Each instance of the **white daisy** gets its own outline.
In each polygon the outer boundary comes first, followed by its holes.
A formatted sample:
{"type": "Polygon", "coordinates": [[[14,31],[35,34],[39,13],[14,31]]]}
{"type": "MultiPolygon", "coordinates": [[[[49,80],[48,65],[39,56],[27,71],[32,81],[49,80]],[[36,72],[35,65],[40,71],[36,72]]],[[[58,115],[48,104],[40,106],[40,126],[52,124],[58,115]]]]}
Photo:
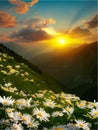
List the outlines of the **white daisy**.
{"type": "Polygon", "coordinates": [[[69,107],[69,106],[65,108],[63,108],[63,113],[68,113],[66,114],[70,115],[74,112],[74,108],[73,107],[69,107]]]}
{"type": "Polygon", "coordinates": [[[45,106],[53,108],[56,107],[56,103],[53,101],[49,99],[48,99],[44,102],[43,102],[45,106]]]}
{"type": "Polygon", "coordinates": [[[98,106],[96,109],[92,109],[91,112],[88,113],[94,118],[97,118],[98,116],[98,106]]]}
{"type": "Polygon", "coordinates": [[[59,117],[57,116],[62,117],[64,114],[62,112],[58,111],[54,112],[52,114],[53,117],[59,117]]]}
{"type": "Polygon", "coordinates": [[[20,124],[16,124],[14,123],[11,128],[11,130],[23,130],[23,126],[20,124]]]}
{"type": "Polygon", "coordinates": [[[13,84],[9,82],[10,83],[5,83],[4,85],[5,87],[9,87],[13,84]]]}
{"type": "Polygon", "coordinates": [[[49,119],[48,119],[50,116],[48,113],[47,114],[43,108],[39,108],[38,110],[38,108],[34,108],[33,113],[34,116],[35,114],[37,118],[41,121],[49,121],[49,119]]]}
{"type": "Polygon", "coordinates": [[[29,121],[27,123],[27,127],[30,128],[38,128],[39,124],[39,122],[34,120],[29,121]]]}
{"type": "Polygon", "coordinates": [[[89,124],[82,120],[74,120],[76,121],[76,125],[78,128],[82,128],[84,130],[90,130],[89,125],[89,124]]]}
{"type": "Polygon", "coordinates": [[[11,113],[7,113],[10,118],[14,121],[20,121],[22,116],[23,115],[19,112],[9,112],[11,113]]]}
{"type": "Polygon", "coordinates": [[[32,117],[28,114],[23,114],[21,117],[22,122],[26,124],[28,124],[28,122],[31,122],[32,117]]]}
{"type": "Polygon", "coordinates": [[[8,106],[13,105],[14,101],[11,96],[9,97],[7,97],[3,96],[3,99],[0,95],[0,103],[4,105],[4,106],[8,106]]]}

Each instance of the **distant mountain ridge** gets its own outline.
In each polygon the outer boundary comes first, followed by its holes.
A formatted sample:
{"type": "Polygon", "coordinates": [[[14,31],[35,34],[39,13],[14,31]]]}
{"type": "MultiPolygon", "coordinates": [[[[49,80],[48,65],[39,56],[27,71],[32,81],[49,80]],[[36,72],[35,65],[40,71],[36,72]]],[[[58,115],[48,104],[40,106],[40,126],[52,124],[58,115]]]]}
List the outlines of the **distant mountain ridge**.
{"type": "Polygon", "coordinates": [[[43,71],[51,75],[61,82],[66,86],[66,90],[71,93],[74,93],[81,97],[81,98],[90,100],[97,99],[97,42],[94,42],[90,44],[85,44],[80,46],[80,47],[68,50],[66,48],[64,52],[58,52],[60,53],[54,52],[50,53],[52,54],[47,53],[38,56],[32,59],[31,58],[32,64],[34,60],[35,62],[35,64],[40,67],[43,71]]]}

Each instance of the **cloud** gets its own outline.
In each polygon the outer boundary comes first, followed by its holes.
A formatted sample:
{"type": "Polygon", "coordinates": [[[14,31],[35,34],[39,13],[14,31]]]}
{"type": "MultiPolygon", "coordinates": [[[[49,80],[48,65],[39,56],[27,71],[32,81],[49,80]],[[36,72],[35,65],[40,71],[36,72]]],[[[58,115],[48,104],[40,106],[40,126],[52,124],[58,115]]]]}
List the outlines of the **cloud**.
{"type": "Polygon", "coordinates": [[[44,28],[48,27],[49,24],[55,24],[56,22],[53,18],[49,18],[45,20],[43,20],[39,18],[35,18],[34,20],[34,18],[30,20],[26,23],[30,23],[28,25],[29,28],[33,28],[37,30],[39,30],[40,28],[40,30],[44,28]]]}
{"type": "Polygon", "coordinates": [[[91,40],[95,40],[96,39],[97,41],[97,36],[96,38],[97,32],[97,19],[98,15],[96,15],[90,20],[85,22],[81,25],[75,28],[68,32],[67,31],[67,35],[73,38],[83,39],[87,41],[88,40],[89,42],[89,38],[91,40]]]}
{"type": "Polygon", "coordinates": [[[15,16],[11,16],[8,12],[0,11],[0,27],[8,28],[15,27],[19,24],[15,21],[15,16]]]}
{"type": "Polygon", "coordinates": [[[82,27],[77,27],[75,28],[68,33],[68,35],[70,35],[72,37],[76,38],[85,37],[89,35],[91,35],[91,33],[89,29],[81,28],[82,27]]]}
{"type": "Polygon", "coordinates": [[[13,38],[13,39],[5,35],[1,34],[0,35],[0,42],[14,42],[15,40],[15,38],[13,38]]]}
{"type": "Polygon", "coordinates": [[[96,28],[97,26],[98,15],[94,16],[91,20],[84,23],[84,27],[85,26],[90,29],[96,28]]]}
{"type": "Polygon", "coordinates": [[[30,6],[32,6],[36,4],[36,2],[37,4],[39,0],[33,0],[27,4],[30,6]]]}
{"type": "Polygon", "coordinates": [[[20,42],[30,42],[39,41],[46,40],[52,38],[52,35],[47,34],[45,31],[41,30],[35,30],[32,28],[25,28],[21,29],[21,30],[17,32],[13,32],[10,36],[10,38],[18,38],[16,39],[20,42]]]}
{"type": "Polygon", "coordinates": [[[16,5],[15,11],[19,14],[24,14],[30,9],[28,8],[36,4],[37,2],[38,4],[38,0],[33,0],[30,2],[26,2],[22,0],[9,0],[9,2],[15,5],[16,5]]]}

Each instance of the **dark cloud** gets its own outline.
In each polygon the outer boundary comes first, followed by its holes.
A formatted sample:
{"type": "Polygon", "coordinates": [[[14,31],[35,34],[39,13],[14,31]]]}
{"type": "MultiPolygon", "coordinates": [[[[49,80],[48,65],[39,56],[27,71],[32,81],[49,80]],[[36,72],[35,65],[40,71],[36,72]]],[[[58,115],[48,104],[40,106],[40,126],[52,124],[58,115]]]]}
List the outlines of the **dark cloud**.
{"type": "Polygon", "coordinates": [[[8,12],[0,11],[0,27],[8,28],[15,27],[18,25],[15,19],[15,16],[11,16],[8,12]]]}
{"type": "Polygon", "coordinates": [[[31,28],[25,28],[21,29],[21,30],[17,32],[13,32],[10,36],[10,38],[17,38],[18,40],[18,41],[22,42],[26,42],[29,41],[27,42],[39,41],[46,40],[52,38],[52,35],[47,34],[45,31],[41,30],[35,30],[31,28]]]}
{"type": "Polygon", "coordinates": [[[91,34],[90,30],[84,28],[78,27],[74,28],[76,29],[71,30],[68,34],[69,35],[72,37],[77,38],[85,37],[89,35],[91,35],[91,34]]]}
{"type": "Polygon", "coordinates": [[[91,28],[96,28],[97,27],[98,15],[97,15],[95,16],[91,19],[91,20],[86,22],[84,25],[88,28],[93,29],[91,28]]]}
{"type": "Polygon", "coordinates": [[[19,31],[16,32],[15,30],[10,36],[10,38],[16,38],[17,40],[17,42],[29,42],[38,41],[47,40],[53,38],[53,35],[48,34],[45,30],[42,30],[47,27],[48,29],[48,25],[51,24],[55,24],[55,20],[51,18],[46,19],[38,18],[32,18],[32,19],[24,21],[23,24],[23,26],[20,20],[20,22],[22,26],[22,30],[21,28],[19,31]]]}

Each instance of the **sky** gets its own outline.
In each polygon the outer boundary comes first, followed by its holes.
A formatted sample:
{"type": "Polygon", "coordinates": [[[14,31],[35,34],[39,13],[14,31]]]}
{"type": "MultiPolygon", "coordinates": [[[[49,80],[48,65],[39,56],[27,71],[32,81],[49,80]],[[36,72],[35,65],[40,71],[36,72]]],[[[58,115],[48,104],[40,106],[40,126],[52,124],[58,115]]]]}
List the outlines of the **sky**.
{"type": "Polygon", "coordinates": [[[10,45],[11,41],[13,43],[14,51],[19,45],[23,48],[27,48],[27,52],[31,50],[36,52],[37,53],[48,51],[53,50],[51,49],[55,48],[55,44],[58,42],[58,38],[62,38],[65,39],[70,46],[75,46],[76,44],[89,43],[97,40],[97,0],[0,0],[0,42],[6,43],[10,45]],[[18,45],[16,48],[16,44],[18,45]]]}

